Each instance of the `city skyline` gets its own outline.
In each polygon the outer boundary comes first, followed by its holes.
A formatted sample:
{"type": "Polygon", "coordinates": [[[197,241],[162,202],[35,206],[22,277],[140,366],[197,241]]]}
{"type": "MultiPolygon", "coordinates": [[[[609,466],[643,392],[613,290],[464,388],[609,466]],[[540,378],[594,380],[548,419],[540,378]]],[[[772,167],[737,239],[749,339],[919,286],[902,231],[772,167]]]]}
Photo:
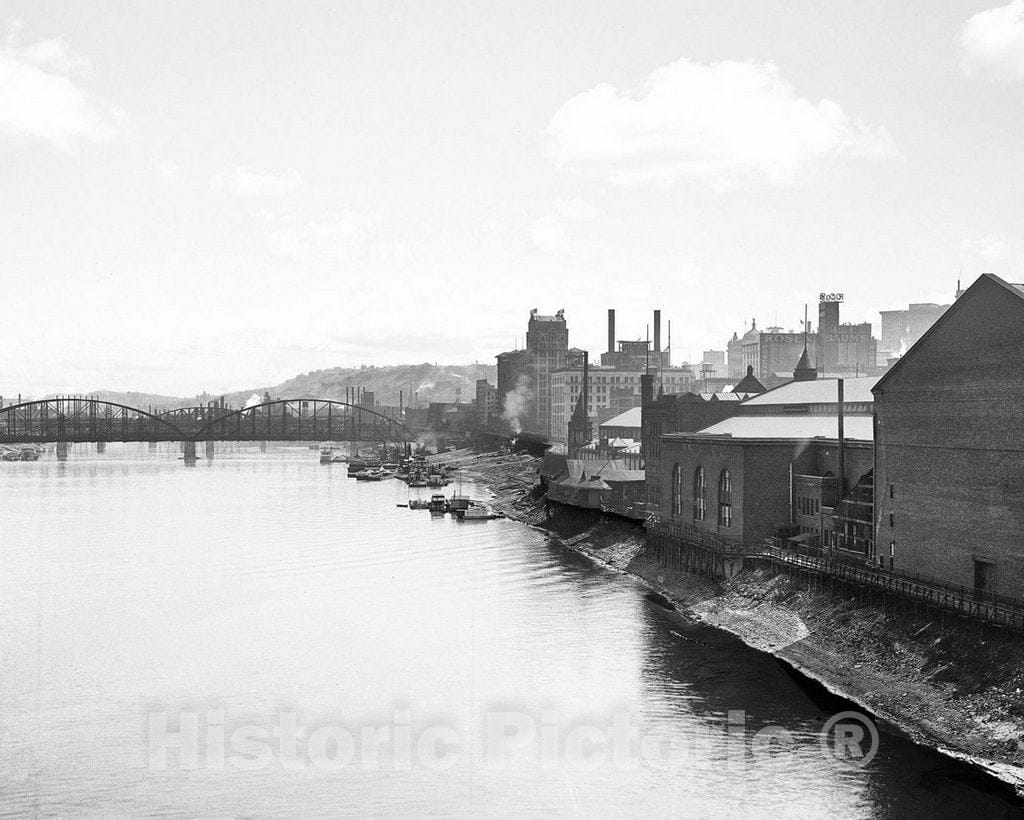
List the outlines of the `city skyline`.
{"type": "Polygon", "coordinates": [[[4,392],[46,393],[118,388],[181,395],[280,382],[301,370],[416,361],[488,362],[522,335],[527,311],[566,309],[572,345],[602,351],[606,307],[618,309],[621,338],[641,338],[652,307],[672,321],[676,361],[721,347],[749,318],[793,329],[820,291],[845,291],[844,321],[870,321],[878,337],[878,311],[918,302],[951,303],[958,275],[966,286],[986,270],[1019,282],[1024,245],[1016,233],[1024,119],[1024,1],[1004,5],[982,2],[888,6],[734,3],[462,6],[350,5],[261,6],[233,16],[201,4],[8,4],[0,21],[0,132],[5,294],[4,392]]]}

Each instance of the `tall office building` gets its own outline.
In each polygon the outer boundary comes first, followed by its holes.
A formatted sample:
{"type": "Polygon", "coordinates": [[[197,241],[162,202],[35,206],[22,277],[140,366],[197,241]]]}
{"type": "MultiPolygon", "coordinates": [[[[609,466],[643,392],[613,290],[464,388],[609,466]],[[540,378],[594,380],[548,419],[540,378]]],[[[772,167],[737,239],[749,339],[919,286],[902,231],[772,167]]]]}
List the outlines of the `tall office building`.
{"type": "Polygon", "coordinates": [[[526,339],[527,361],[527,383],[528,393],[525,427],[527,431],[550,438],[552,431],[552,417],[551,376],[565,367],[568,350],[568,331],[563,310],[558,310],[554,316],[541,315],[534,308],[530,314],[526,339]]]}

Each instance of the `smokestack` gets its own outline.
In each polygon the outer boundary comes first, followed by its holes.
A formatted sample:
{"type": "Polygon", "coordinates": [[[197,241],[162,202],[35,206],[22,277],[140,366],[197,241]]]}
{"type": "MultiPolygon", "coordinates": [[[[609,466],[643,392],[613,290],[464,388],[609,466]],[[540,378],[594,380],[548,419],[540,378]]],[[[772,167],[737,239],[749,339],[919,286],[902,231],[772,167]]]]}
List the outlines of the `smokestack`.
{"type": "Polygon", "coordinates": [[[838,406],[837,427],[838,439],[837,470],[837,485],[838,493],[837,504],[842,501],[845,494],[845,442],[844,419],[844,380],[840,377],[837,381],[837,398],[838,406]]]}
{"type": "Polygon", "coordinates": [[[403,413],[403,405],[404,391],[400,389],[399,415],[401,416],[403,413]]]}
{"type": "MultiPolygon", "coordinates": [[[[588,421],[587,430],[589,432],[589,362],[589,356],[588,351],[584,351],[583,358],[582,393],[582,403],[585,417],[588,421]]],[[[614,322],[614,311],[609,311],[612,315],[611,321],[614,322]]],[[[587,442],[589,444],[589,436],[587,442]]]]}
{"type": "Polygon", "coordinates": [[[608,353],[615,353],[615,309],[608,309],[608,353]]]}
{"type": "Polygon", "coordinates": [[[660,309],[654,309],[654,352],[660,353],[661,349],[661,313],[660,309]]]}

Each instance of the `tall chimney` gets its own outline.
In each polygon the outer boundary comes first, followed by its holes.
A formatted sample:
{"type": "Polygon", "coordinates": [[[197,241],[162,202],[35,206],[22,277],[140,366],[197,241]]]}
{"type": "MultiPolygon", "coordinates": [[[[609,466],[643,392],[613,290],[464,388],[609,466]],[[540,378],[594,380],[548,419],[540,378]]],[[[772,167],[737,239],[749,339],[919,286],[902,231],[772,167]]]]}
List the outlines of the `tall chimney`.
{"type": "Polygon", "coordinates": [[[653,349],[655,353],[660,353],[661,349],[661,313],[660,309],[654,309],[654,347],[653,349]]]}
{"type": "Polygon", "coordinates": [[[608,353],[615,353],[615,309],[608,309],[608,353]]]}
{"type": "Polygon", "coordinates": [[[840,378],[837,381],[837,403],[838,407],[837,420],[838,445],[837,464],[837,487],[838,493],[837,504],[843,500],[845,493],[845,437],[844,422],[845,418],[844,379],[840,378]]]}
{"type": "MultiPolygon", "coordinates": [[[[589,352],[584,350],[583,359],[582,390],[582,404],[586,423],[585,430],[587,434],[586,439],[588,445],[590,439],[589,432],[589,352]]],[[[612,315],[612,321],[614,321],[614,311],[609,311],[612,315]]]]}

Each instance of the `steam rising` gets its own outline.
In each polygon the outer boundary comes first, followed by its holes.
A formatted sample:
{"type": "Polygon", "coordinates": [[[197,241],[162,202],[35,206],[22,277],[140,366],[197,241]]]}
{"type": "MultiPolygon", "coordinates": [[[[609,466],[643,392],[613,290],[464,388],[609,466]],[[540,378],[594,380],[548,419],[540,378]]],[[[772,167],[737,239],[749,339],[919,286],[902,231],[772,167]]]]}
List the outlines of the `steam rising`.
{"type": "Polygon", "coordinates": [[[254,393],[245,403],[243,409],[247,409],[262,403],[263,399],[258,393],[254,393]]]}
{"type": "Polygon", "coordinates": [[[509,424],[515,434],[521,433],[523,428],[522,419],[526,414],[529,395],[529,391],[525,374],[521,374],[518,378],[514,389],[506,393],[504,400],[504,410],[502,416],[509,424]]]}

